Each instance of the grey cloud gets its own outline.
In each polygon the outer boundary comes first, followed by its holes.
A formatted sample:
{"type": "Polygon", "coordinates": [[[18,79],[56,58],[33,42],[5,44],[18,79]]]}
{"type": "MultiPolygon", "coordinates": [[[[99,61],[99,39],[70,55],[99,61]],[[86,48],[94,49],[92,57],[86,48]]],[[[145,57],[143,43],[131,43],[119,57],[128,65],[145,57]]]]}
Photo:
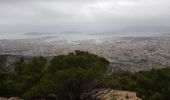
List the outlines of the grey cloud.
{"type": "Polygon", "coordinates": [[[125,31],[133,29],[131,28],[136,28],[135,32],[141,30],[136,27],[141,27],[142,30],[147,31],[147,30],[151,31],[154,30],[154,27],[162,31],[166,30],[168,32],[167,27],[170,27],[170,23],[168,22],[170,19],[170,15],[169,11],[170,7],[170,1],[168,0],[111,0],[0,0],[0,32],[11,32],[44,31],[54,31],[52,32],[61,31],[90,31],[94,32],[107,31],[123,30],[125,31]],[[147,27],[151,27],[149,30],[147,27]]]}

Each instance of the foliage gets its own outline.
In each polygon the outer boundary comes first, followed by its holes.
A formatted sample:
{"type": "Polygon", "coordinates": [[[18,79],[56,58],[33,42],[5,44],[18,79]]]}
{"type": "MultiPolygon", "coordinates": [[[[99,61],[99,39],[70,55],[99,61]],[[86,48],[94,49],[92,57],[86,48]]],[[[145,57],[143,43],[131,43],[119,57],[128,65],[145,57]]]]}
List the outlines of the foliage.
{"type": "Polygon", "coordinates": [[[115,74],[111,76],[110,77],[109,75],[107,80],[113,80],[111,81],[106,81],[109,82],[109,86],[108,86],[108,82],[107,84],[102,84],[105,86],[111,87],[115,89],[127,90],[131,91],[135,91],[137,92],[137,96],[142,98],[142,100],[170,100],[170,69],[167,68],[163,69],[154,69],[150,71],[144,71],[136,73],[130,73],[126,72],[121,74],[115,74]]]}
{"type": "MultiPolygon", "coordinates": [[[[124,90],[132,91],[136,91],[138,96],[142,98],[142,100],[170,100],[170,69],[167,68],[148,71],[144,71],[136,73],[125,72],[117,74],[109,75],[106,73],[106,69],[109,63],[106,59],[102,58],[90,53],[81,51],[76,51],[67,55],[61,55],[53,57],[52,59],[48,61],[43,57],[36,57],[32,59],[32,62],[27,62],[22,58],[14,64],[14,70],[10,71],[5,69],[3,64],[0,64],[0,96],[4,96],[8,97],[13,96],[18,96],[23,98],[27,100],[41,99],[56,100],[82,100],[81,96],[84,91],[88,91],[94,88],[110,88],[124,90]]],[[[3,61],[2,57],[0,61],[3,61]]]]}
{"type": "Polygon", "coordinates": [[[6,97],[15,96],[19,96],[25,99],[29,99],[30,100],[35,99],[39,99],[44,98],[42,99],[67,100],[80,100],[81,96],[81,94],[83,91],[92,89],[96,87],[102,82],[102,78],[104,75],[109,62],[105,59],[89,53],[88,52],[78,51],[73,52],[75,53],[70,53],[67,55],[62,55],[56,56],[48,62],[44,57],[36,57],[31,60],[33,61],[29,63],[24,61],[24,59],[22,58],[14,64],[14,71],[8,71],[3,74],[1,68],[0,71],[0,96],[8,96],[6,97]]]}

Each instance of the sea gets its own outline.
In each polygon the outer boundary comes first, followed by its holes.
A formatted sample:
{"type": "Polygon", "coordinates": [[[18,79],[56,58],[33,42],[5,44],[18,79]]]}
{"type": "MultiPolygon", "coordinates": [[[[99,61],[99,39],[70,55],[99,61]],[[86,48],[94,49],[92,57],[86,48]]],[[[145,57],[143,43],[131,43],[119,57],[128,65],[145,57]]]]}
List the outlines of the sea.
{"type": "Polygon", "coordinates": [[[27,39],[44,39],[45,42],[51,42],[62,41],[66,41],[70,43],[72,42],[79,41],[83,41],[92,40],[96,42],[101,42],[105,40],[118,38],[119,37],[134,37],[147,36],[145,37],[150,36],[154,35],[152,34],[139,34],[133,33],[123,34],[119,34],[113,33],[115,34],[105,33],[91,33],[75,32],[76,33],[72,32],[63,32],[59,33],[45,32],[30,32],[26,33],[0,33],[0,40],[10,40],[27,39]]]}

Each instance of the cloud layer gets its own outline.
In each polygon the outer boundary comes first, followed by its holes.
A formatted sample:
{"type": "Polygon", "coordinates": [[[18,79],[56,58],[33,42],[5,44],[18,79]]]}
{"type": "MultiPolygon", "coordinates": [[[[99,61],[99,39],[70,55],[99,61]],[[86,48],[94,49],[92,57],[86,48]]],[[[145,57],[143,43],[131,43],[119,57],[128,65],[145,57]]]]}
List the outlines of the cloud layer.
{"type": "Polygon", "coordinates": [[[127,29],[127,28],[132,29],[138,27],[142,27],[141,29],[144,31],[151,26],[153,31],[160,31],[155,29],[154,27],[158,29],[163,27],[163,29],[159,29],[164,32],[164,28],[170,27],[170,0],[0,0],[0,32],[16,32],[45,31],[57,32],[62,31],[76,31],[93,32],[114,31],[118,30],[127,29]]]}

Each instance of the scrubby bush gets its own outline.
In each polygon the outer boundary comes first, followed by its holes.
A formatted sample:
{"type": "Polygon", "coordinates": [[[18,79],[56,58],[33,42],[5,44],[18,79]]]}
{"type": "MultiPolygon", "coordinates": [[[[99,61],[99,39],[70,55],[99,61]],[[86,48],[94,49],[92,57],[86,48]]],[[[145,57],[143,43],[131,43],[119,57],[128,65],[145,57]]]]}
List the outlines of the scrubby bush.
{"type": "Polygon", "coordinates": [[[0,78],[3,80],[0,80],[0,95],[3,96],[19,96],[25,99],[27,99],[31,100],[44,98],[48,99],[61,100],[80,100],[83,91],[92,89],[96,87],[102,82],[102,78],[104,75],[109,62],[105,59],[89,53],[88,52],[78,51],[73,52],[75,53],[70,53],[67,55],[62,55],[56,56],[51,60],[48,63],[47,60],[43,57],[36,57],[32,59],[32,62],[28,63],[29,62],[26,63],[23,58],[22,58],[14,64],[14,71],[8,71],[5,75],[1,74],[2,69],[1,71],[0,69],[0,78]]]}

